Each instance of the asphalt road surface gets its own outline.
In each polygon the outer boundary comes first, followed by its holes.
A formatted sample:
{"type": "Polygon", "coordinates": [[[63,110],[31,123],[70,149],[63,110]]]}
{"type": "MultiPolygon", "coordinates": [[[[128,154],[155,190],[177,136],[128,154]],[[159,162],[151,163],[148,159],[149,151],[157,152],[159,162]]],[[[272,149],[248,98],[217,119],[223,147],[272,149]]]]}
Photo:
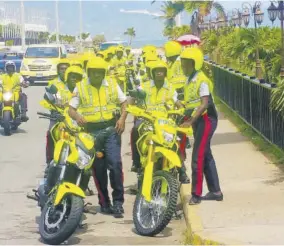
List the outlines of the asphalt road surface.
{"type": "MultiPolygon", "coordinates": [[[[39,182],[43,175],[43,171],[45,166],[45,136],[49,121],[37,118],[36,111],[45,111],[40,107],[39,102],[43,98],[44,87],[40,86],[34,86],[24,90],[28,96],[28,104],[29,110],[28,115],[30,119],[27,123],[23,123],[18,130],[8,137],[3,135],[3,129],[0,129],[0,228],[0,244],[20,245],[37,244],[42,244],[38,230],[38,223],[40,211],[35,202],[26,198],[26,194],[38,186],[39,182]]],[[[87,197],[87,201],[93,204],[90,208],[95,214],[85,214],[85,228],[79,229],[65,244],[119,245],[143,245],[166,244],[170,245],[175,244],[181,244],[184,227],[184,220],[173,220],[161,234],[152,238],[139,236],[135,232],[132,220],[132,209],[135,196],[131,195],[130,188],[135,184],[136,176],[130,172],[131,161],[129,137],[129,133],[132,126],[132,122],[131,117],[128,117],[126,130],[123,137],[123,149],[122,147],[125,182],[125,215],[123,219],[116,219],[110,216],[100,214],[97,199],[97,193],[92,179],[90,184],[96,195],[87,197]]]]}

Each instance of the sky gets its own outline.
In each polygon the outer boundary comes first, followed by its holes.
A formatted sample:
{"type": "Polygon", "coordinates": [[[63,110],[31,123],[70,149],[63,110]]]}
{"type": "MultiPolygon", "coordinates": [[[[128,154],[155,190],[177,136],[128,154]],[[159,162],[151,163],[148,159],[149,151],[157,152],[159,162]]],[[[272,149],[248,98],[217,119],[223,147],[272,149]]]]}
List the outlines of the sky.
{"type": "MultiPolygon", "coordinates": [[[[123,33],[128,27],[134,27],[136,31],[136,40],[160,40],[164,39],[162,35],[163,25],[163,21],[157,16],[161,15],[160,7],[164,2],[158,1],[152,5],[150,1],[92,1],[82,0],[83,24],[83,32],[90,32],[92,36],[96,34],[104,34],[108,40],[119,38],[126,39],[123,33]]],[[[79,0],[70,1],[64,0],[59,0],[59,8],[60,30],[61,33],[74,35],[79,34],[79,0]]],[[[50,30],[55,31],[55,1],[44,1],[40,0],[36,1],[31,1],[25,0],[25,9],[38,9],[46,11],[48,13],[50,30]]],[[[225,8],[228,13],[234,8],[242,8],[242,1],[219,1],[225,8]]],[[[271,2],[268,1],[262,1],[262,10],[265,15],[265,19],[263,25],[272,25],[268,18],[267,9],[271,2]]],[[[185,13],[182,16],[182,24],[190,24],[190,16],[185,13]]],[[[275,24],[279,25],[279,20],[277,20],[275,24]]],[[[251,19],[251,24],[253,24],[251,19]]]]}

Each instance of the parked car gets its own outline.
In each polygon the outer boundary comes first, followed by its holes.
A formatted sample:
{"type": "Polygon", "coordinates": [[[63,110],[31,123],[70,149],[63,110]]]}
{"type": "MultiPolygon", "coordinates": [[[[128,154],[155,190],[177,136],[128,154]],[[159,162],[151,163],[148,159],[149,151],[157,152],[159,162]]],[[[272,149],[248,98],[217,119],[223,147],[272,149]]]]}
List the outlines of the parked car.
{"type": "Polygon", "coordinates": [[[10,52],[0,53],[0,73],[3,73],[5,70],[5,65],[7,61],[13,61],[15,63],[16,67],[16,71],[19,72],[20,72],[20,68],[22,63],[23,58],[23,54],[21,53],[10,52]]]}
{"type": "Polygon", "coordinates": [[[31,45],[27,48],[21,68],[21,73],[25,80],[27,80],[31,83],[37,82],[46,83],[51,80],[57,77],[57,65],[61,58],[66,58],[67,54],[64,45],[51,44],[47,45],[31,45]]]}

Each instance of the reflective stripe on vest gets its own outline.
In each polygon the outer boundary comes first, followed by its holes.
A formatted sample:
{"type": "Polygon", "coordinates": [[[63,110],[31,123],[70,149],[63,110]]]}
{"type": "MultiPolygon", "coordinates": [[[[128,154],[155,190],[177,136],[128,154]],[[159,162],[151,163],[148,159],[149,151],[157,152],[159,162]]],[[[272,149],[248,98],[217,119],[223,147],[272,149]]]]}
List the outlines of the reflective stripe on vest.
{"type": "Polygon", "coordinates": [[[117,109],[116,103],[118,98],[117,85],[114,81],[108,81],[108,86],[102,85],[99,90],[91,85],[86,81],[81,81],[77,86],[81,103],[78,110],[83,115],[87,122],[91,122],[94,123],[108,121],[114,118],[113,112],[117,109]]]}
{"type": "Polygon", "coordinates": [[[156,111],[165,112],[167,111],[165,105],[166,102],[170,100],[173,95],[171,87],[166,87],[168,88],[163,87],[158,91],[157,92],[157,88],[154,86],[151,87],[151,82],[147,81],[149,82],[147,82],[143,84],[143,89],[145,90],[147,97],[146,95],[146,99],[147,111],[156,111]]]}

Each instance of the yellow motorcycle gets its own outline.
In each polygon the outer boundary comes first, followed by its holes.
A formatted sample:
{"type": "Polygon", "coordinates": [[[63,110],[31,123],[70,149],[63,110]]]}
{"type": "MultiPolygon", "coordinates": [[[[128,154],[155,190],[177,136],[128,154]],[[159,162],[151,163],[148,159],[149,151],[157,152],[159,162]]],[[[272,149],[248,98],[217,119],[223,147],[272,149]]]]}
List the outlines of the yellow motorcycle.
{"type": "Polygon", "coordinates": [[[16,86],[17,87],[21,85],[17,83],[12,88],[8,88],[8,90],[5,86],[1,85],[0,88],[0,102],[2,102],[2,109],[0,121],[0,125],[4,128],[4,132],[6,136],[10,136],[11,134],[11,130],[17,130],[18,126],[22,123],[21,118],[19,99],[20,99],[20,92],[15,90],[16,86]]]}
{"type": "Polygon", "coordinates": [[[142,119],[143,121],[138,130],[139,134],[139,138],[136,143],[140,156],[142,170],[140,175],[141,179],[138,182],[139,191],[136,198],[133,210],[133,219],[135,227],[138,233],[143,236],[153,236],[161,232],[167,226],[176,210],[178,194],[177,168],[181,166],[181,161],[178,152],[179,147],[177,134],[180,132],[188,135],[192,135],[192,128],[181,128],[177,126],[174,120],[169,117],[171,115],[183,115],[184,111],[183,109],[168,111],[168,115],[163,114],[159,115],[150,113],[145,109],[135,106],[129,105],[127,111],[136,117],[142,119]]]}
{"type": "Polygon", "coordinates": [[[80,224],[84,208],[84,204],[85,192],[87,188],[91,174],[91,169],[95,156],[95,138],[91,135],[84,132],[82,128],[77,125],[68,115],[67,109],[61,109],[55,105],[57,91],[56,87],[50,87],[54,89],[46,89],[44,100],[41,104],[47,109],[53,109],[58,113],[54,115],[39,112],[40,118],[43,118],[56,121],[56,123],[51,130],[52,137],[55,143],[54,158],[50,164],[47,178],[48,182],[39,187],[38,199],[39,205],[42,209],[39,225],[39,230],[41,237],[46,244],[61,244],[71,236],[80,224]]]}

